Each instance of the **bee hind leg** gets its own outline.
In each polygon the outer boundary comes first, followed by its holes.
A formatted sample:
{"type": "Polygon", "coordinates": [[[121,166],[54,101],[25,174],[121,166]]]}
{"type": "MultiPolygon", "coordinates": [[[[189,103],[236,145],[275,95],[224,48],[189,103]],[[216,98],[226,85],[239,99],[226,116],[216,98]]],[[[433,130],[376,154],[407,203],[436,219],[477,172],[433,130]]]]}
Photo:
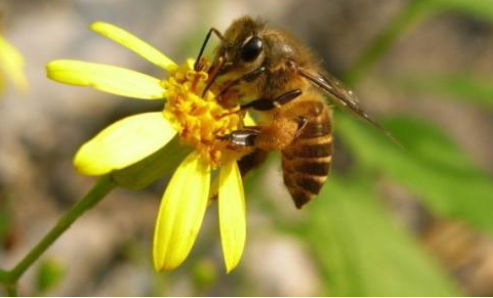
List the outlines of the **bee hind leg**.
{"type": "Polygon", "coordinates": [[[258,149],[257,149],[253,151],[253,152],[246,155],[241,158],[238,162],[239,169],[242,176],[243,177],[247,174],[252,170],[258,167],[266,160],[268,156],[268,152],[258,149]]]}
{"type": "Polygon", "coordinates": [[[255,139],[255,147],[267,151],[282,150],[289,145],[296,139],[297,139],[308,122],[306,118],[302,117],[298,117],[294,118],[277,118],[267,125],[262,127],[255,139]]]}

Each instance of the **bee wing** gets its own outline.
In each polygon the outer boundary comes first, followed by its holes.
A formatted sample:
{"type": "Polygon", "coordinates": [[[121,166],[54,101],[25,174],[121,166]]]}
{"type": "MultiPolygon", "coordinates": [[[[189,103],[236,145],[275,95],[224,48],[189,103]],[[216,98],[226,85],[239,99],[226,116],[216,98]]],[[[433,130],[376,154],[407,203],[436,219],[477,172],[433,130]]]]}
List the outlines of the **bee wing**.
{"type": "Polygon", "coordinates": [[[358,99],[355,94],[340,81],[328,73],[321,73],[313,74],[303,69],[299,69],[300,74],[314,84],[329,94],[332,100],[357,114],[357,115],[385,133],[388,137],[398,144],[400,144],[392,135],[389,131],[382,126],[366,113],[360,105],[358,99]]]}

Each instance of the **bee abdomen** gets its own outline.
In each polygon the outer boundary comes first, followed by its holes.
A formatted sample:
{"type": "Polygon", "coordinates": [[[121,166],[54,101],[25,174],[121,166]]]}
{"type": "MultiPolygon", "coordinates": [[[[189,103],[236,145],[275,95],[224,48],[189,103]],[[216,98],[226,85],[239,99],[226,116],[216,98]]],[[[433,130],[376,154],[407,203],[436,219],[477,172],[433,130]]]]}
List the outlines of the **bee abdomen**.
{"type": "Polygon", "coordinates": [[[297,208],[300,208],[308,202],[319,193],[328,175],[330,168],[332,152],[332,140],[330,123],[327,118],[323,121],[312,121],[308,123],[298,139],[282,151],[282,163],[284,182],[294,201],[297,208]]]}

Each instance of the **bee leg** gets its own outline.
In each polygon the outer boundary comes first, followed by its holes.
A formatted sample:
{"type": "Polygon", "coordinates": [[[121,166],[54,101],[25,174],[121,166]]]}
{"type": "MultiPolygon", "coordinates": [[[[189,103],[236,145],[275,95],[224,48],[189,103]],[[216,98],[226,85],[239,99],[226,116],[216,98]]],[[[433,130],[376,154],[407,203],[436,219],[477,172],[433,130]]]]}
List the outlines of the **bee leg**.
{"type": "Polygon", "coordinates": [[[239,169],[242,176],[243,177],[249,172],[254,169],[258,167],[260,165],[266,160],[268,156],[268,152],[267,152],[263,150],[257,149],[253,151],[253,152],[246,155],[241,158],[238,162],[239,169]]]}
{"type": "Polygon", "coordinates": [[[292,143],[300,134],[306,125],[308,121],[305,117],[298,117],[296,118],[279,118],[272,121],[269,125],[263,126],[246,127],[242,129],[234,131],[231,133],[220,138],[227,141],[233,148],[239,148],[254,147],[266,151],[281,150],[292,143]]]}
{"type": "Polygon", "coordinates": [[[273,100],[263,98],[255,100],[241,106],[242,110],[246,109],[251,108],[258,111],[268,111],[286,104],[290,102],[301,95],[302,91],[299,89],[294,89],[283,94],[279,96],[273,100]]]}
{"type": "Polygon", "coordinates": [[[262,127],[255,139],[255,147],[267,151],[278,150],[282,150],[293,142],[301,133],[309,121],[304,117],[287,118],[281,117],[276,119],[275,119],[267,125],[262,127]]]}
{"type": "Polygon", "coordinates": [[[213,27],[211,27],[208,32],[202,45],[197,58],[194,65],[194,70],[198,71],[200,68],[200,62],[206,46],[213,32],[220,40],[224,41],[224,37],[220,31],[213,27]]]}
{"type": "Polygon", "coordinates": [[[259,130],[255,129],[250,129],[246,128],[244,129],[236,130],[229,134],[225,135],[220,138],[221,139],[228,141],[232,146],[237,148],[240,147],[250,147],[254,146],[256,137],[259,133],[259,130]]]}
{"type": "MultiPolygon", "coordinates": [[[[227,140],[232,146],[237,148],[242,147],[254,147],[259,148],[265,151],[280,150],[292,143],[292,141],[299,137],[300,133],[302,132],[308,121],[305,117],[297,117],[295,118],[280,118],[273,120],[268,126],[259,126],[245,127],[222,137],[222,139],[227,140]]],[[[285,93],[273,100],[261,99],[255,100],[247,104],[242,106],[242,109],[252,108],[258,110],[269,110],[287,103],[293,100],[302,94],[302,90],[296,89],[285,93]]]]}
{"type": "Polygon", "coordinates": [[[266,67],[263,65],[250,72],[245,74],[241,77],[233,81],[226,86],[217,96],[217,97],[221,97],[223,95],[232,87],[238,84],[245,82],[251,82],[258,78],[258,77],[266,71],[266,67]]]}
{"type": "Polygon", "coordinates": [[[298,123],[298,129],[295,136],[295,139],[297,139],[300,135],[303,130],[307,124],[308,123],[308,119],[305,117],[299,117],[294,120],[298,123]]]}

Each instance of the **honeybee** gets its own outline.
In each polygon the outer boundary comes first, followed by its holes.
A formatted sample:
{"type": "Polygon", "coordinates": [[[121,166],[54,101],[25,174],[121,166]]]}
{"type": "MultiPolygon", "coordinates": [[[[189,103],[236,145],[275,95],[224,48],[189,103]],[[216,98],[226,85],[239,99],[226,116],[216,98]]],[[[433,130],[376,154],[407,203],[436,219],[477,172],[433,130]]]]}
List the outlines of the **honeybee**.
{"type": "Polygon", "coordinates": [[[247,89],[249,94],[255,94],[255,99],[241,106],[242,110],[252,109],[260,112],[265,120],[257,126],[245,127],[223,137],[236,149],[250,148],[251,152],[238,161],[242,176],[264,161],[270,151],[280,150],[282,157],[282,169],[284,182],[297,208],[301,208],[319,193],[328,176],[332,157],[332,112],[326,101],[327,97],[351,110],[364,119],[376,126],[381,127],[362,110],[355,95],[338,80],[324,71],[309,50],[287,32],[267,27],[265,22],[246,16],[235,20],[223,34],[215,28],[211,28],[206,36],[195,65],[196,69],[200,69],[202,55],[208,41],[213,33],[222,41],[215,51],[214,58],[210,72],[209,86],[215,81],[227,78],[224,89],[219,93],[219,98],[224,95],[233,88],[247,89]]]}

